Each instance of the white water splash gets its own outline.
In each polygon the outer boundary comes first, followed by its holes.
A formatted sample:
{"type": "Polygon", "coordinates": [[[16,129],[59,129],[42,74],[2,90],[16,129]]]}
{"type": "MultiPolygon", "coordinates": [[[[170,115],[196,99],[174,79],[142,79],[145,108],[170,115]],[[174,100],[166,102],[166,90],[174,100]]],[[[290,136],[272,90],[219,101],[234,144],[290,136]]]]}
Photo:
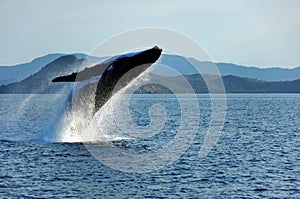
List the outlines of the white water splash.
{"type": "Polygon", "coordinates": [[[74,85],[74,91],[69,93],[69,98],[66,103],[65,110],[60,111],[60,117],[54,120],[54,122],[41,137],[39,140],[49,142],[65,142],[72,143],[77,142],[90,143],[109,142],[119,140],[132,139],[125,135],[124,129],[121,128],[116,124],[125,118],[120,117],[121,113],[119,115],[118,111],[124,111],[124,107],[118,107],[123,105],[119,103],[122,97],[131,97],[127,94],[123,94],[131,87],[136,87],[142,79],[147,79],[146,71],[138,77],[132,81],[125,87],[112,96],[102,108],[94,114],[94,96],[96,87],[91,88],[87,95],[81,97],[79,91],[84,86],[81,84],[74,85]]]}

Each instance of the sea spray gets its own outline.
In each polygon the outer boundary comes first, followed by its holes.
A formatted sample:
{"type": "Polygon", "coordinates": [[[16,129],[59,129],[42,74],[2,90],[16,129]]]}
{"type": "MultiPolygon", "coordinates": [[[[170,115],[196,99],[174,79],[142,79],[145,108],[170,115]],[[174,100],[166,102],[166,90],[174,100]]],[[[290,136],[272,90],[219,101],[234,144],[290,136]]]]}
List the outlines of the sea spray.
{"type": "Polygon", "coordinates": [[[49,116],[49,121],[47,125],[44,129],[42,133],[35,139],[35,141],[40,142],[59,142],[58,135],[58,133],[63,125],[64,119],[69,111],[72,97],[72,89],[70,89],[69,91],[68,89],[68,94],[55,94],[55,97],[52,99],[57,102],[57,111],[54,111],[50,118],[49,116]]]}
{"type": "Polygon", "coordinates": [[[138,84],[138,78],[133,81],[115,95],[98,111],[94,114],[95,94],[97,84],[93,83],[79,82],[75,84],[73,89],[69,91],[68,97],[65,99],[64,103],[61,104],[60,111],[53,116],[50,123],[43,133],[37,138],[38,141],[53,142],[103,142],[124,139],[129,139],[126,137],[122,136],[122,130],[116,124],[121,118],[115,118],[116,114],[115,110],[117,110],[119,105],[120,98],[125,97],[120,93],[124,93],[130,86],[138,84]]]}
{"type": "Polygon", "coordinates": [[[94,104],[94,96],[96,84],[89,84],[85,82],[79,82],[74,85],[73,91],[70,94],[68,101],[69,103],[67,108],[63,114],[57,129],[55,132],[56,141],[61,142],[83,142],[80,135],[89,124],[93,118],[94,104]]]}

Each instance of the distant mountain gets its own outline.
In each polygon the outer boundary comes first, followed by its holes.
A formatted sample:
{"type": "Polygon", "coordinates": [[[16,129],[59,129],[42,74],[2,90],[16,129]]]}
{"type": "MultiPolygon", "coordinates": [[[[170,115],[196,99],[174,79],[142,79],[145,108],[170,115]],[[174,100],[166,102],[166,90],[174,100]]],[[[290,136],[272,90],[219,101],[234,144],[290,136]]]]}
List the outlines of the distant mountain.
{"type": "MultiPolygon", "coordinates": [[[[11,83],[20,81],[34,74],[40,70],[41,68],[50,63],[56,59],[62,56],[64,56],[67,54],[56,53],[54,54],[50,54],[37,58],[32,61],[28,63],[25,63],[12,66],[0,66],[0,85],[6,85],[11,83]]],[[[79,59],[85,58],[87,55],[80,53],[76,53],[72,55],[74,55],[79,59]]]]}
{"type": "MultiPolygon", "coordinates": [[[[204,62],[197,60],[193,58],[184,58],[180,56],[176,55],[163,54],[160,59],[159,63],[169,66],[177,71],[177,76],[179,72],[179,74],[186,75],[198,74],[200,72],[200,74],[210,74],[214,75],[219,74],[223,76],[231,75],[236,76],[250,78],[266,81],[289,81],[296,80],[300,78],[300,66],[292,69],[280,68],[262,68],[241,66],[239,65],[227,63],[222,63],[204,62]],[[195,66],[201,71],[196,70],[194,66],[195,66]],[[217,66],[218,71],[215,70],[217,66]]],[[[162,70],[156,70],[160,72],[153,72],[156,74],[161,74],[165,76],[176,76],[176,73],[169,70],[166,69],[162,70]]]]}
{"type": "MultiPolygon", "coordinates": [[[[51,54],[34,60],[30,63],[9,67],[0,67],[0,73],[2,69],[6,72],[0,74],[0,81],[2,76],[8,79],[2,81],[10,82],[23,79],[7,85],[0,86],[0,93],[63,93],[73,85],[72,83],[52,83],[51,80],[56,77],[69,74],[76,71],[80,68],[87,66],[93,66],[105,58],[89,57],[87,62],[85,54],[64,55],[62,54],[51,54]]],[[[273,92],[276,93],[300,93],[300,87],[299,83],[300,75],[300,68],[288,69],[275,68],[263,69],[252,67],[246,67],[230,64],[218,63],[217,66],[223,76],[223,81],[227,92],[234,93],[241,92],[254,93],[252,92],[267,93],[273,92]]],[[[152,76],[159,76],[162,82],[167,81],[178,88],[179,92],[186,92],[185,84],[179,81],[178,75],[182,75],[186,78],[197,93],[207,93],[208,91],[202,76],[205,76],[209,84],[217,88],[218,86],[215,80],[216,71],[214,71],[214,63],[210,62],[201,62],[192,58],[186,59],[180,56],[163,54],[157,63],[169,66],[171,69],[163,68],[159,65],[154,65],[151,70],[152,76]],[[193,65],[199,66],[201,76],[193,65]]],[[[162,86],[150,84],[139,89],[137,93],[167,93],[171,91],[162,86]]]]}
{"type": "MultiPolygon", "coordinates": [[[[256,79],[266,81],[289,81],[296,80],[300,78],[300,67],[292,68],[294,69],[278,68],[266,68],[248,67],[227,63],[216,63],[216,65],[221,75],[224,76],[231,75],[236,76],[256,79]]],[[[206,71],[206,74],[215,74],[213,70],[212,69],[212,64],[214,63],[208,62],[201,62],[192,58],[187,59],[194,65],[198,66],[203,69],[202,70],[206,71]]]]}
{"type": "Polygon", "coordinates": [[[158,66],[153,65],[153,72],[160,75],[166,76],[170,76],[187,75],[197,74],[198,72],[194,67],[188,60],[181,56],[177,55],[162,54],[157,63],[170,67],[170,69],[165,69],[158,65],[158,66]]]}
{"type": "Polygon", "coordinates": [[[33,60],[32,62],[28,63],[20,64],[13,66],[0,66],[0,85],[7,84],[14,82],[20,81],[31,75],[35,73],[39,70],[44,66],[49,63],[62,56],[64,54],[48,54],[50,55],[43,56],[33,60]]]}
{"type": "Polygon", "coordinates": [[[48,64],[36,73],[19,82],[12,83],[7,85],[0,86],[0,93],[64,93],[71,88],[72,84],[55,84],[51,82],[53,78],[71,73],[77,70],[81,65],[84,59],[79,59],[74,55],[65,55],[67,56],[62,56],[52,62],[48,64]]]}
{"type": "Polygon", "coordinates": [[[224,76],[223,79],[224,85],[227,93],[300,93],[300,79],[291,81],[285,81],[271,82],[254,79],[246,78],[239,77],[231,75],[227,75],[229,76],[224,76]]]}
{"type": "Polygon", "coordinates": [[[230,75],[232,75],[242,77],[252,78],[260,80],[269,81],[289,81],[296,80],[300,78],[300,67],[295,68],[291,69],[277,68],[264,68],[248,67],[240,66],[233,64],[222,63],[218,63],[217,65],[220,72],[223,76],[230,75]]]}
{"type": "MultiPolygon", "coordinates": [[[[230,75],[261,80],[266,81],[289,81],[296,80],[300,78],[300,67],[295,68],[291,69],[277,68],[262,68],[240,66],[234,64],[222,63],[202,62],[193,58],[186,58],[176,55],[163,54],[159,60],[158,63],[169,66],[171,69],[163,68],[160,66],[153,66],[152,72],[159,75],[166,76],[191,75],[199,73],[194,66],[200,69],[201,74],[218,74],[214,67],[216,66],[222,76],[230,75]]],[[[0,66],[0,85],[3,85],[11,83],[20,81],[36,73],[43,67],[60,57],[66,55],[57,53],[58,54],[50,54],[33,60],[32,62],[13,66],[0,66]]],[[[90,62],[95,64],[99,62],[105,58],[92,57],[88,57],[90,62]]],[[[87,57],[87,55],[79,53],[74,54],[77,59],[82,59],[87,57]]]]}
{"type": "MultiPolygon", "coordinates": [[[[81,66],[84,60],[85,59],[79,59],[74,55],[66,55],[59,58],[48,64],[36,73],[21,81],[0,87],[0,93],[64,93],[71,89],[73,83],[56,83],[50,82],[53,78],[71,73],[78,70],[81,66]]],[[[227,93],[300,93],[300,79],[292,81],[288,81],[270,82],[254,79],[238,77],[233,75],[223,76],[223,81],[227,93]]],[[[145,85],[138,89],[135,93],[169,93],[172,91],[161,85],[173,85],[179,93],[186,93],[188,89],[182,79],[177,76],[164,76],[158,75],[151,73],[148,79],[155,78],[160,80],[160,84],[151,84],[145,85]]],[[[219,83],[216,79],[217,75],[208,75],[192,74],[183,76],[189,83],[196,93],[207,93],[208,91],[206,83],[215,88],[218,88],[219,83]],[[203,76],[207,81],[209,82],[204,82],[203,76]]]]}
{"type": "MultiPolygon", "coordinates": [[[[270,82],[259,80],[247,78],[243,78],[231,75],[223,76],[223,81],[226,93],[300,93],[300,79],[292,81],[288,81],[270,82]]],[[[196,74],[192,75],[188,75],[184,76],[196,93],[208,93],[206,83],[210,85],[211,87],[218,88],[219,82],[215,75],[203,75],[203,76],[196,74]],[[208,82],[205,82],[203,78],[204,76],[208,82]]],[[[147,84],[138,89],[135,93],[172,93],[169,89],[165,87],[160,84],[147,84]]],[[[186,93],[187,90],[184,82],[180,80],[183,78],[173,77],[158,77],[163,78],[162,82],[164,81],[171,85],[175,85],[178,92],[182,93],[186,93]]]]}

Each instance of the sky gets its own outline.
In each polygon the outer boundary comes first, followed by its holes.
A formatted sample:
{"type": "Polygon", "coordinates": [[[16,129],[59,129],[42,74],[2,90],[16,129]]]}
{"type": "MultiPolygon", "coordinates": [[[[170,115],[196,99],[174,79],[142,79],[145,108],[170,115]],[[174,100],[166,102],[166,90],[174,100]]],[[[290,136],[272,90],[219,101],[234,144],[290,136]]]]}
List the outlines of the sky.
{"type": "Polygon", "coordinates": [[[300,1],[296,0],[174,0],[125,0],[87,0],[25,0],[21,1],[15,0],[0,0],[0,23],[1,27],[0,36],[0,65],[5,66],[28,62],[37,57],[51,53],[71,53],[75,52],[88,53],[100,43],[118,33],[138,28],[149,27],[165,28],[177,31],[191,38],[202,46],[213,61],[233,63],[249,66],[266,67],[279,67],[292,68],[300,65],[300,1]]]}

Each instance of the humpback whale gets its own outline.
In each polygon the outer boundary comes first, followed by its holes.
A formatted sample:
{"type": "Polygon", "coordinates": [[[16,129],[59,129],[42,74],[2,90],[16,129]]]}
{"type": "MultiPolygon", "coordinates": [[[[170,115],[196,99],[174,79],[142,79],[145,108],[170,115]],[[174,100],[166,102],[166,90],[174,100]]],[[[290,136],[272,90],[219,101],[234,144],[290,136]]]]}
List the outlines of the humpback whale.
{"type": "Polygon", "coordinates": [[[52,80],[52,82],[81,82],[87,80],[94,79],[98,80],[97,86],[95,94],[95,113],[118,91],[124,87],[128,84],[135,78],[149,67],[158,60],[162,51],[159,47],[155,46],[154,47],[143,51],[136,52],[120,55],[115,56],[108,59],[101,63],[91,67],[85,69],[77,73],[73,73],[69,75],[57,77],[52,80]]]}

